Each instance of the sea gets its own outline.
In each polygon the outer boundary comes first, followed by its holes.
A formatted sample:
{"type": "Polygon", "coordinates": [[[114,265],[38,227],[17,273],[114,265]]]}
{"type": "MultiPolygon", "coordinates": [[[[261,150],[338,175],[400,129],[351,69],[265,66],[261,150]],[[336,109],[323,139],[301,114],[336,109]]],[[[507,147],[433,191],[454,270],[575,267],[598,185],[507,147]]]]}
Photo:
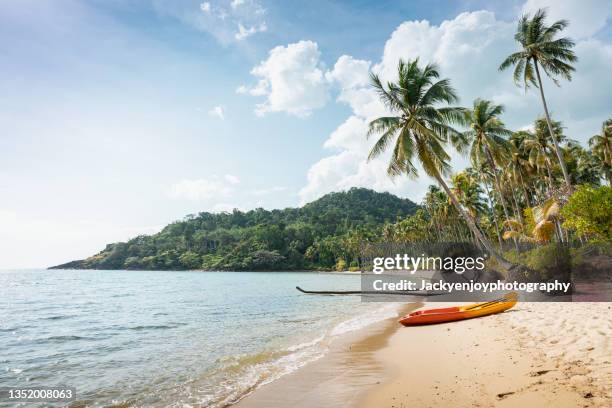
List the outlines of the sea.
{"type": "MultiPolygon", "coordinates": [[[[0,272],[0,387],[73,387],[76,391],[75,407],[224,407],[236,402],[259,387],[324,356],[330,345],[338,337],[397,314],[397,304],[363,303],[359,296],[334,296],[306,295],[297,291],[295,287],[324,290],[359,290],[360,275],[301,272],[241,272],[86,270],[16,270],[0,272]]],[[[0,407],[20,406],[0,399],[0,407]]]]}

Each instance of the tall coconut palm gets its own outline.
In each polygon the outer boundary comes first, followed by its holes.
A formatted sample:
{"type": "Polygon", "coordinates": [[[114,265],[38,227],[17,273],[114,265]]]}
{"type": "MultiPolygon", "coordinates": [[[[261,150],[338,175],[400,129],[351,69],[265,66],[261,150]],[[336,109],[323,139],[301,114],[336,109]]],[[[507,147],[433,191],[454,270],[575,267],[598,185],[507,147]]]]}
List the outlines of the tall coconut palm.
{"type": "Polygon", "coordinates": [[[497,168],[505,165],[509,158],[511,147],[506,138],[513,133],[507,129],[498,117],[504,112],[504,107],[487,100],[476,99],[473,104],[473,108],[465,111],[464,119],[465,123],[470,129],[462,133],[471,146],[470,151],[470,158],[474,167],[478,168],[483,159],[488,166],[494,177],[496,190],[503,208],[506,219],[509,219],[508,208],[501,189],[497,168]]]}
{"type": "Polygon", "coordinates": [[[539,171],[545,170],[547,174],[548,179],[549,193],[553,191],[553,170],[550,158],[551,153],[550,148],[549,138],[547,137],[548,133],[541,132],[536,120],[536,130],[534,133],[526,132],[522,144],[523,149],[528,153],[529,161],[530,165],[534,167],[539,171]]]}
{"type": "Polygon", "coordinates": [[[600,163],[601,171],[607,180],[609,185],[612,185],[612,119],[608,119],[603,123],[601,133],[600,135],[595,135],[589,139],[589,145],[593,153],[600,163]]]}
{"type": "Polygon", "coordinates": [[[448,79],[439,79],[440,75],[436,65],[431,64],[421,67],[416,59],[407,62],[400,60],[398,67],[398,82],[384,84],[377,75],[371,73],[371,82],[383,103],[393,116],[380,117],[370,122],[368,136],[380,135],[370,152],[368,160],[378,156],[393,144],[392,152],[387,172],[392,177],[406,175],[416,178],[418,174],[414,161],[418,160],[425,173],[436,180],[446,193],[472,232],[488,251],[499,260],[502,265],[508,268],[513,267],[495,251],[491,243],[478,228],[473,217],[464,210],[444,179],[450,173],[449,156],[444,147],[450,141],[460,152],[466,148],[461,133],[452,127],[452,123],[460,123],[464,114],[464,109],[448,105],[458,102],[458,98],[448,79]]]}
{"type": "Polygon", "coordinates": [[[503,70],[515,65],[514,74],[514,80],[518,83],[522,80],[526,89],[532,84],[539,89],[546,119],[553,142],[556,154],[560,164],[567,187],[571,189],[571,182],[569,176],[550,117],[544,93],[540,70],[540,65],[547,76],[553,80],[555,84],[559,84],[557,76],[570,80],[574,67],[570,64],[578,60],[573,51],[574,42],[566,37],[556,38],[559,33],[569,25],[568,20],[558,20],[548,27],[545,23],[546,13],[545,9],[540,9],[531,17],[527,14],[523,15],[519,21],[515,37],[516,41],[522,46],[522,50],[512,54],[503,61],[498,69],[503,70]]]}

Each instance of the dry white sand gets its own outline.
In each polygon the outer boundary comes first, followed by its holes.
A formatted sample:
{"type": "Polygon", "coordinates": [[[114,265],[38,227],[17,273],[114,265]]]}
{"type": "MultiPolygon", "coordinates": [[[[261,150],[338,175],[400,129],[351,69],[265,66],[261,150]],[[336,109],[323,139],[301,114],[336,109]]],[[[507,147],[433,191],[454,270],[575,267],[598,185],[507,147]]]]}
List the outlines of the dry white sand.
{"type": "Polygon", "coordinates": [[[564,375],[563,381],[576,390],[588,392],[590,388],[595,388],[597,397],[607,397],[608,406],[612,406],[612,303],[525,303],[516,308],[515,313],[508,313],[508,325],[518,334],[517,338],[521,346],[526,349],[535,349],[540,351],[540,361],[550,364],[564,375]]]}
{"type": "MultiPolygon", "coordinates": [[[[363,408],[456,407],[518,407],[522,408],[563,407],[612,407],[611,341],[612,327],[612,303],[519,303],[515,308],[500,314],[469,320],[429,326],[401,327],[394,318],[351,335],[334,345],[326,357],[259,389],[239,403],[239,407],[273,408],[278,407],[359,407],[363,408]]],[[[431,303],[425,307],[443,307],[441,303],[431,303]]]]}
{"type": "MultiPolygon", "coordinates": [[[[609,303],[519,303],[514,309],[497,315],[446,324],[402,328],[390,337],[388,346],[380,350],[375,356],[392,372],[392,380],[375,387],[361,400],[360,408],[455,407],[612,407],[610,395],[610,361],[612,357],[610,342],[612,320],[609,303]]],[[[427,307],[441,307],[433,303],[427,307]]]]}

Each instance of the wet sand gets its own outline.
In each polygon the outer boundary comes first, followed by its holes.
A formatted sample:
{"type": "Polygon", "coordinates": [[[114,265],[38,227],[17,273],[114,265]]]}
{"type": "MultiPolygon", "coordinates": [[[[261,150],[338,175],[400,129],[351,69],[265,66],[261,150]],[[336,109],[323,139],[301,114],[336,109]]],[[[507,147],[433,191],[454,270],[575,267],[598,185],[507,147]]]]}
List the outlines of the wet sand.
{"type": "MultiPolygon", "coordinates": [[[[367,391],[391,379],[390,372],[384,362],[377,358],[376,353],[387,346],[394,333],[401,329],[395,317],[369,326],[361,330],[343,336],[332,343],[328,352],[324,357],[303,367],[298,370],[260,388],[235,405],[240,408],[259,408],[284,407],[298,408],[358,406],[367,391]]],[[[420,307],[422,303],[414,303],[401,308],[401,314],[405,314],[420,307]]]]}
{"type": "MultiPolygon", "coordinates": [[[[579,304],[518,304],[514,309],[498,315],[446,324],[405,328],[390,319],[340,339],[325,357],[297,371],[259,389],[239,403],[238,407],[346,407],[369,408],[448,407],[611,407],[612,356],[610,338],[612,323],[609,303],[579,304]]],[[[403,312],[414,309],[414,305],[406,308],[403,312]]],[[[442,307],[434,302],[430,307],[442,307]]]]}

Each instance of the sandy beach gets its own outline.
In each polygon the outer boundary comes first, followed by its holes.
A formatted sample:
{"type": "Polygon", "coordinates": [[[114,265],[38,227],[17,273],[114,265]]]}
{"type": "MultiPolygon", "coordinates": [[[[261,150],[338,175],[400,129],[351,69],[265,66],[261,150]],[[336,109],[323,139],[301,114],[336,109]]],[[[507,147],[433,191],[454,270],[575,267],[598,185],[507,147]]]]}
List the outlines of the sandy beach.
{"type": "MultiPolygon", "coordinates": [[[[272,383],[265,385],[238,403],[238,407],[355,407],[359,408],[384,407],[396,408],[423,407],[604,407],[612,405],[612,346],[610,340],[612,322],[611,303],[519,303],[514,309],[498,315],[447,324],[405,328],[390,319],[338,340],[325,357],[272,383]]],[[[421,305],[406,306],[400,313],[405,313],[421,305]]],[[[426,306],[439,307],[441,303],[433,303],[426,306]]]]}

